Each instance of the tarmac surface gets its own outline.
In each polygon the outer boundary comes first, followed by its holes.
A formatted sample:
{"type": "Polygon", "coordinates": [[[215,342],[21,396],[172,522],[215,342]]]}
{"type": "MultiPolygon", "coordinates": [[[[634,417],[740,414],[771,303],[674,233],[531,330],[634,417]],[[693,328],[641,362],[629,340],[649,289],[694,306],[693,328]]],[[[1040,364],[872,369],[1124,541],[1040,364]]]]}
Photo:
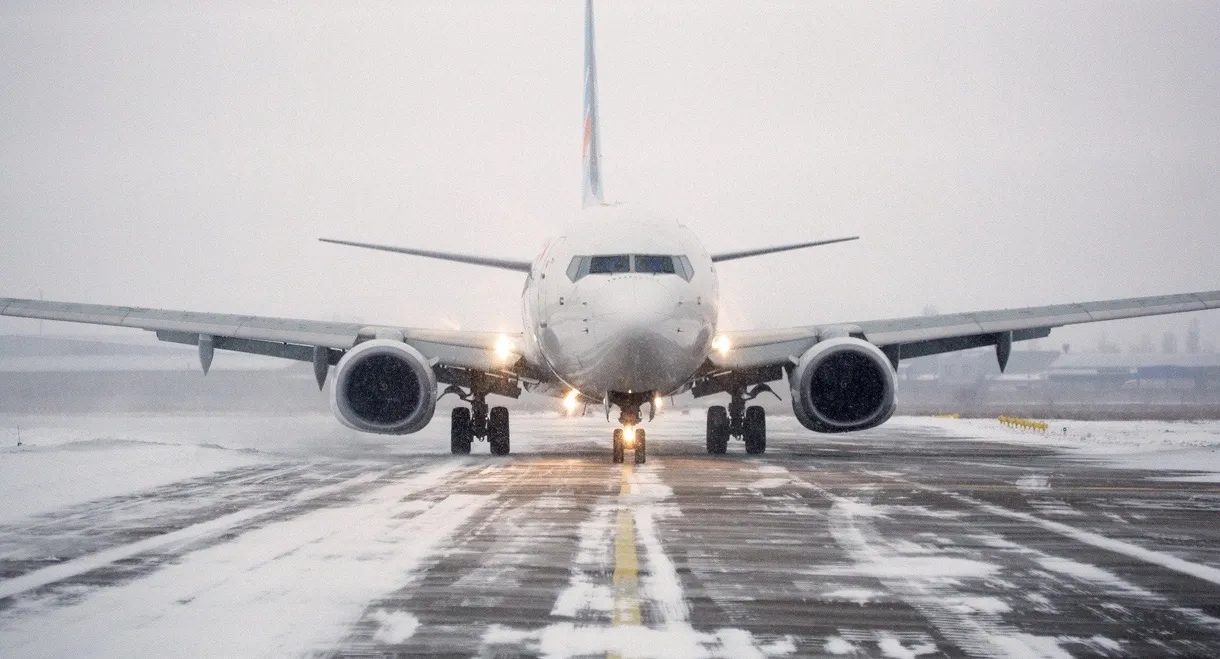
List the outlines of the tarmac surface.
{"type": "Polygon", "coordinates": [[[609,463],[611,425],[600,419],[513,418],[514,455],[494,459],[480,443],[472,456],[450,457],[437,434],[404,453],[313,456],[268,454],[255,464],[72,506],[0,525],[0,656],[665,657],[1220,657],[1220,483],[1168,481],[1166,472],[1116,468],[1048,447],[948,435],[934,428],[901,421],[855,435],[812,436],[786,417],[771,418],[767,454],[747,457],[737,441],[725,457],[705,454],[700,414],[664,416],[648,426],[649,453],[646,465],[609,463]]]}

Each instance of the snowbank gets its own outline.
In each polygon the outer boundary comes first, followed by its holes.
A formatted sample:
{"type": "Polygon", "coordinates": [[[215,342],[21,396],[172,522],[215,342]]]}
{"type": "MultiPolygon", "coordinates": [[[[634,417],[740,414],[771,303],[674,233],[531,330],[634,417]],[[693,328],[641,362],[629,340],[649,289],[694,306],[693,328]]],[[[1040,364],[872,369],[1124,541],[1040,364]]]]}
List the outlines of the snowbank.
{"type": "Polygon", "coordinates": [[[1003,426],[994,419],[955,419],[900,417],[889,422],[895,426],[932,428],[942,430],[947,437],[1053,447],[1065,450],[1078,457],[1098,460],[1118,468],[1192,472],[1197,474],[1166,476],[1174,480],[1210,482],[1220,482],[1220,421],[1088,421],[1046,420],[1051,428],[1045,433],[1017,430],[1003,426]]]}

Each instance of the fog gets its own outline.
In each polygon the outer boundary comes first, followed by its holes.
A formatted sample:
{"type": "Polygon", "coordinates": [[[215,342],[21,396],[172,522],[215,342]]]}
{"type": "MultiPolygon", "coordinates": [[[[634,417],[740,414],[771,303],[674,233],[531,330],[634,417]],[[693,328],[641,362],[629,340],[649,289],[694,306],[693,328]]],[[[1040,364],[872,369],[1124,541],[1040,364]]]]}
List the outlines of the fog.
{"type": "MultiPolygon", "coordinates": [[[[694,227],[712,251],[857,234],[859,242],[726,264],[720,269],[726,328],[782,326],[917,314],[929,303],[946,312],[1220,288],[1215,259],[1220,250],[1220,5],[1213,3],[892,3],[602,2],[596,6],[605,187],[608,199],[653,207],[694,227]]],[[[322,236],[530,259],[548,235],[579,214],[582,2],[559,2],[263,3],[5,3],[0,6],[0,295],[227,312],[493,330],[519,329],[519,274],[319,244],[322,236]]],[[[1100,331],[1124,347],[1150,328],[1186,328],[1187,317],[1056,331],[1051,341],[1093,344],[1100,331]]],[[[1204,314],[1204,337],[1220,341],[1220,318],[1204,314]]],[[[0,331],[32,331],[30,321],[6,321],[0,331]]]]}

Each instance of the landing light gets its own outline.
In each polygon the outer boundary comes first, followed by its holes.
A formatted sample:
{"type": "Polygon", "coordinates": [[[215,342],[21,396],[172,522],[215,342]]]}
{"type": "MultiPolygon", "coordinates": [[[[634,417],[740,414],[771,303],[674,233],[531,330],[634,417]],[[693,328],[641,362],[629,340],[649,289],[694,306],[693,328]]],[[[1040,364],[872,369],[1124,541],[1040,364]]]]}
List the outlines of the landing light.
{"type": "Polygon", "coordinates": [[[659,410],[662,405],[662,399],[659,395],[655,396],[652,402],[652,406],[655,410],[659,410]]]}
{"type": "Polygon", "coordinates": [[[728,337],[723,335],[715,338],[712,343],[712,347],[722,358],[727,356],[727,355],[731,349],[731,343],[728,337]]]}
{"type": "Polygon", "coordinates": [[[494,349],[496,358],[502,362],[507,362],[513,354],[515,347],[513,341],[508,336],[502,335],[497,338],[494,349]]]}
{"type": "Polygon", "coordinates": [[[573,414],[577,408],[578,404],[579,392],[572,390],[564,397],[563,406],[568,414],[573,414]]]}
{"type": "Polygon", "coordinates": [[[624,445],[629,448],[633,446],[636,436],[635,426],[629,425],[623,427],[623,437],[624,445]]]}

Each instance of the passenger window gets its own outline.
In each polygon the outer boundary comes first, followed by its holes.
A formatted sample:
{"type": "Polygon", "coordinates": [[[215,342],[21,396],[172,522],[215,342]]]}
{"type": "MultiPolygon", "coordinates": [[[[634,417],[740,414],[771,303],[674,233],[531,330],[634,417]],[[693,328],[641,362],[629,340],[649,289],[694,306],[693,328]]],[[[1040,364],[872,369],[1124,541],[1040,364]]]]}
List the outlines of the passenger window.
{"type": "Polygon", "coordinates": [[[665,255],[634,255],[634,271],[639,273],[660,274],[674,274],[675,270],[673,257],[665,255]]]}
{"type": "Polygon", "coordinates": [[[630,260],[628,255],[610,255],[606,256],[591,256],[588,272],[590,274],[601,274],[624,273],[630,271],[630,260]]]}

